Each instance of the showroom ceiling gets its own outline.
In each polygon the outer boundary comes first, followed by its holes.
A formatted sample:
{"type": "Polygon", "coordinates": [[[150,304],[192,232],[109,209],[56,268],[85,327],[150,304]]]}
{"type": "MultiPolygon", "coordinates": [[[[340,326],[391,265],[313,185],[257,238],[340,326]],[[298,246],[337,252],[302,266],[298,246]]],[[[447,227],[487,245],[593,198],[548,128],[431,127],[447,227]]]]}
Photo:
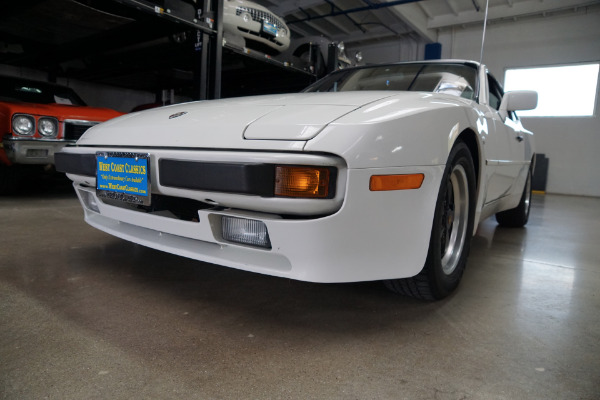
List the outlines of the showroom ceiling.
{"type": "MultiPolygon", "coordinates": [[[[387,40],[404,36],[423,39],[428,42],[437,41],[437,30],[482,23],[485,15],[486,0],[317,0],[256,0],[260,3],[284,18],[291,28],[293,33],[300,37],[322,35],[336,41],[344,41],[348,44],[387,40]]],[[[599,0],[489,0],[489,8],[488,21],[537,17],[543,17],[557,13],[572,12],[584,7],[600,4],[599,0]]]]}

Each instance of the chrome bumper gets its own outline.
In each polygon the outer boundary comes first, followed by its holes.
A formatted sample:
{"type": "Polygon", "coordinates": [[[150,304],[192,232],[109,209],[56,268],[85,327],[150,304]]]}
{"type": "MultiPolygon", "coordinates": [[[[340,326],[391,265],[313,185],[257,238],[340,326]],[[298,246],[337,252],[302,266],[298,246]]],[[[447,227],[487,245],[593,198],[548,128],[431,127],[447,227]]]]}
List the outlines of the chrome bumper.
{"type": "Polygon", "coordinates": [[[7,137],[2,142],[3,147],[8,158],[12,163],[19,164],[54,164],[54,153],[61,151],[67,144],[76,143],[72,141],[45,139],[26,139],[7,137]]]}

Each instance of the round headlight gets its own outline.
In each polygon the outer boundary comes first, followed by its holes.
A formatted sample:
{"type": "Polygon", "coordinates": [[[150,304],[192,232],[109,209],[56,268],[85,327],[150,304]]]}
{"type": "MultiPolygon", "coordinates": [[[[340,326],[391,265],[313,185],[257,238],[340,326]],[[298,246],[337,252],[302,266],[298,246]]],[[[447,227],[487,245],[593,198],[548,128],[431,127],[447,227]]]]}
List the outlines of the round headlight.
{"type": "Polygon", "coordinates": [[[355,57],[355,58],[358,63],[362,62],[363,58],[363,56],[361,52],[359,51],[360,52],[356,52],[355,57]]]}
{"type": "Polygon", "coordinates": [[[43,117],[38,120],[38,131],[42,137],[53,137],[57,136],[58,130],[58,122],[55,118],[43,117]]]}
{"type": "Polygon", "coordinates": [[[35,121],[34,117],[29,115],[20,114],[14,116],[12,120],[12,127],[14,132],[19,135],[26,136],[32,136],[35,131],[35,121]]]}
{"type": "Polygon", "coordinates": [[[345,50],[345,46],[344,42],[339,42],[337,46],[339,51],[342,52],[346,51],[345,50]]]}

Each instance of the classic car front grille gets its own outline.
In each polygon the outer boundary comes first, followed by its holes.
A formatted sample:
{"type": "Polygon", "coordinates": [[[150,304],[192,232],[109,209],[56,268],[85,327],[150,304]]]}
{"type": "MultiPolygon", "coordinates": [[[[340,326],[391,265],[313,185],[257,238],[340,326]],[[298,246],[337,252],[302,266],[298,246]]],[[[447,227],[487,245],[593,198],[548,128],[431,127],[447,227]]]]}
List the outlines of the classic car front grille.
{"type": "Polygon", "coordinates": [[[92,126],[97,124],[97,122],[79,121],[66,121],[64,127],[64,140],[77,140],[92,126]]]}
{"type": "Polygon", "coordinates": [[[254,21],[262,23],[265,20],[270,23],[274,25],[278,30],[283,32],[287,36],[289,32],[285,24],[277,17],[273,14],[264,11],[249,7],[238,6],[236,9],[236,15],[238,16],[245,12],[249,14],[254,21]]]}

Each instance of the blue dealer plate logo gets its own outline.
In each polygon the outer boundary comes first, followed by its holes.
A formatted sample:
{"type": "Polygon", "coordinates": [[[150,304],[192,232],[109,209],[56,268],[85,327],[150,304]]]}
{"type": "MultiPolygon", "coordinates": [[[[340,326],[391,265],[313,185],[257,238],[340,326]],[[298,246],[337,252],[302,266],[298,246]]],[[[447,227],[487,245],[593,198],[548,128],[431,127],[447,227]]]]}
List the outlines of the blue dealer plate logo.
{"type": "Polygon", "coordinates": [[[124,201],[135,204],[146,205],[150,205],[149,154],[105,152],[97,152],[96,157],[97,178],[96,183],[97,195],[100,197],[124,201]]]}
{"type": "Polygon", "coordinates": [[[264,32],[276,37],[278,34],[278,28],[273,24],[267,21],[263,21],[263,32],[264,32]]]}

